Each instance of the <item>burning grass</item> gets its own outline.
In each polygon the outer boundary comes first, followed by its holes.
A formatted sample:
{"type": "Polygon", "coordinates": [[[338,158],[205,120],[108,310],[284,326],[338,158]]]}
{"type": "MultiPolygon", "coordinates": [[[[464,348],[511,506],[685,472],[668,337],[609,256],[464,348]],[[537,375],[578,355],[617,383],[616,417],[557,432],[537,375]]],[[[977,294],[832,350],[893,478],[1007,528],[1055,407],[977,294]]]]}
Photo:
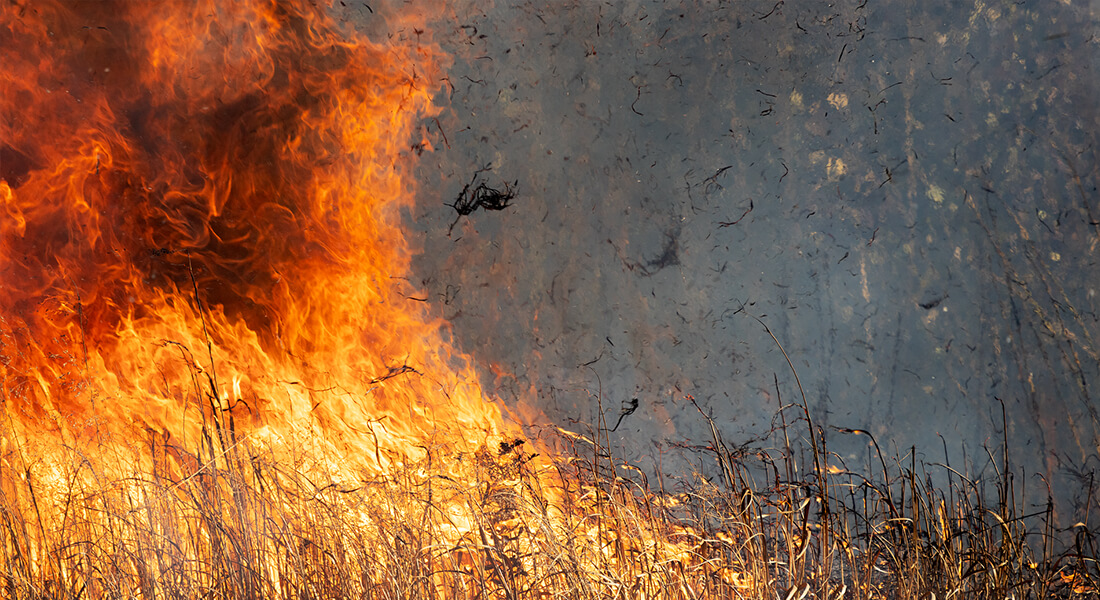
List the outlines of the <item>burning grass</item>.
{"type": "MultiPolygon", "coordinates": [[[[1082,523],[1062,548],[1051,508],[1032,514],[1023,511],[1007,459],[999,460],[994,481],[975,481],[947,468],[946,488],[931,485],[921,464],[884,459],[863,477],[835,464],[822,431],[810,421],[806,400],[780,412],[780,428],[753,449],[730,448],[717,432],[700,453],[718,476],[691,475],[650,486],[641,470],[611,453],[607,426],[517,443],[520,433],[477,388],[472,362],[451,346],[445,326],[409,294],[407,274],[415,246],[403,237],[401,214],[415,193],[409,162],[431,148],[419,123],[440,110],[433,103],[448,61],[416,20],[394,15],[393,34],[374,42],[337,27],[322,7],[309,2],[258,0],[244,3],[27,3],[0,10],[0,36],[15,50],[0,67],[0,79],[14,92],[0,95],[0,112],[20,116],[0,122],[0,214],[0,590],[10,599],[495,598],[701,598],[1042,597],[1095,593],[1098,578],[1094,530],[1082,523]]],[[[507,207],[514,186],[499,191],[473,179],[453,205],[458,212],[507,207]]]]}
{"type": "MultiPolygon", "coordinates": [[[[978,482],[948,468],[946,488],[932,486],[926,465],[878,454],[880,473],[865,476],[837,467],[816,468],[807,440],[813,427],[798,404],[799,418],[775,431],[773,448],[730,448],[715,429],[710,445],[693,449],[712,460],[720,475],[659,482],[651,491],[642,473],[609,454],[605,430],[557,437],[572,448],[551,462],[511,443],[462,455],[428,447],[386,476],[348,477],[344,470],[325,471],[312,450],[237,440],[213,422],[199,447],[186,449],[152,436],[145,447],[156,460],[122,477],[129,464],[98,465],[77,447],[53,448],[48,457],[5,432],[0,513],[0,583],[7,598],[666,598],[1050,598],[1094,595],[1100,582],[1094,527],[1077,525],[1068,545],[1060,546],[1051,508],[1030,513],[1021,508],[1013,474],[1001,457],[995,479],[978,482]]],[[[816,451],[821,459],[831,456],[820,440],[816,451]]]]}

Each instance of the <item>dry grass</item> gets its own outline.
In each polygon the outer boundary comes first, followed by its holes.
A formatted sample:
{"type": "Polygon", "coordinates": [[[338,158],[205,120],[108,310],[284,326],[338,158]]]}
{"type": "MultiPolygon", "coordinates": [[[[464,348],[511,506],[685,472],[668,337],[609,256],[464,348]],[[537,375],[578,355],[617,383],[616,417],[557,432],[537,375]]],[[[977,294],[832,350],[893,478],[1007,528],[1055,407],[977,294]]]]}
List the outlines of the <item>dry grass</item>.
{"type": "Polygon", "coordinates": [[[1049,598],[1093,594],[1100,583],[1093,529],[1079,526],[1062,547],[1049,510],[1023,515],[1005,454],[995,481],[976,481],[948,469],[947,487],[933,487],[923,465],[878,456],[880,473],[864,476],[826,465],[830,454],[802,404],[781,411],[772,449],[727,447],[713,422],[711,444],[693,450],[713,459],[718,477],[649,485],[642,474],[609,454],[606,428],[558,439],[571,447],[556,463],[541,462],[519,447],[486,448],[468,455],[431,451],[386,477],[363,476],[352,485],[325,478],[305,454],[254,447],[213,426],[199,448],[190,451],[154,438],[144,447],[152,459],[126,477],[107,476],[107,469],[73,448],[42,449],[10,442],[4,455],[0,504],[0,586],[10,599],[144,598],[192,599],[205,598],[770,598],[1049,598]],[[443,461],[464,465],[462,482],[433,468],[443,461]]]}
{"type": "MultiPolygon", "coordinates": [[[[696,473],[671,481],[648,482],[644,471],[611,454],[610,428],[601,420],[584,435],[559,430],[540,442],[541,457],[516,440],[461,453],[445,443],[415,446],[391,460],[389,473],[356,471],[353,462],[312,445],[241,438],[227,412],[209,411],[194,447],[185,447],[156,432],[128,447],[116,440],[84,445],[46,442],[19,429],[10,417],[0,433],[0,585],[3,597],[15,600],[130,598],[177,599],[503,598],[652,599],[751,598],[786,600],[849,598],[1056,598],[1096,596],[1100,582],[1095,529],[1087,520],[1066,531],[1057,531],[1052,508],[1023,512],[1005,439],[999,456],[987,452],[995,477],[975,480],[947,465],[930,466],[883,455],[867,431],[839,430],[871,439],[876,464],[862,475],[850,470],[827,448],[825,432],[814,423],[799,382],[801,401],[780,409],[772,433],[753,447],[732,447],[723,440],[719,425],[699,410],[712,435],[708,444],[684,449],[706,459],[711,477],[696,473]]],[[[1097,501],[1089,489],[1088,510],[1097,501]]]]}

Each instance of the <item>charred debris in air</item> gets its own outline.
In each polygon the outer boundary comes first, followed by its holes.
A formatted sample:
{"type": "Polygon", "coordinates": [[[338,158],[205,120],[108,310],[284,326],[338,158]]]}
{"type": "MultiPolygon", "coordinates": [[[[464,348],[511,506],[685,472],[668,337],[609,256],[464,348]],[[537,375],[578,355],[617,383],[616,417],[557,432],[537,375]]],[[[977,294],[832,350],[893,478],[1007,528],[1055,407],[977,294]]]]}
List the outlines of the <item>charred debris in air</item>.
{"type": "Polygon", "coordinates": [[[452,203],[447,203],[446,206],[452,207],[458,214],[448,229],[448,237],[460,219],[471,214],[479,208],[492,211],[499,211],[507,208],[515,197],[518,184],[518,180],[511,183],[503,182],[503,189],[491,187],[484,181],[479,181],[481,174],[491,169],[491,163],[477,170],[452,203]]]}

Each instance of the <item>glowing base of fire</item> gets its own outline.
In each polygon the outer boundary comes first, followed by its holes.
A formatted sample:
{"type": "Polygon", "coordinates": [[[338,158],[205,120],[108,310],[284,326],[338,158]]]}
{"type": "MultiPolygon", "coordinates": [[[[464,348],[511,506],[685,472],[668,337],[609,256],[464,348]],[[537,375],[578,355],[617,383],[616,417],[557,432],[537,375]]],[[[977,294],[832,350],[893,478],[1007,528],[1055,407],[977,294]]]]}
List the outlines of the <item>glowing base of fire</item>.
{"type": "Polygon", "coordinates": [[[721,575],[729,589],[745,588],[746,580],[727,566],[709,565],[695,551],[701,541],[690,531],[670,524],[654,499],[633,495],[624,488],[562,483],[534,458],[518,449],[446,455],[430,451],[383,476],[363,471],[358,479],[347,469],[317,462],[316,448],[271,447],[248,440],[191,454],[152,438],[145,447],[153,469],[126,473],[129,461],[106,464],[72,448],[54,448],[48,458],[32,455],[32,448],[10,443],[3,458],[5,465],[24,465],[17,478],[8,466],[3,481],[4,526],[0,535],[9,598],[33,598],[43,593],[97,598],[250,597],[368,597],[378,596],[470,598],[503,592],[512,597],[580,596],[666,597],[665,586],[704,585],[707,578],[721,575]]]}

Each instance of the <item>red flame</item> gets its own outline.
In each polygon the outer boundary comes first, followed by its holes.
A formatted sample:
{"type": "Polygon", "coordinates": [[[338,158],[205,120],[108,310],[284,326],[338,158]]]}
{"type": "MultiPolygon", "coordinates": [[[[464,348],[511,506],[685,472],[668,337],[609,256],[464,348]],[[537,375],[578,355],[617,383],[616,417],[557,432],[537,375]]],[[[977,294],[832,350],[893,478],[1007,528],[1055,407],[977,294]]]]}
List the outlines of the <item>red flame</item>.
{"type": "Polygon", "coordinates": [[[435,438],[480,446],[503,429],[499,410],[481,396],[466,360],[452,355],[439,322],[431,319],[406,278],[411,248],[401,233],[402,210],[414,195],[408,162],[420,119],[432,114],[443,58],[437,49],[410,27],[383,45],[337,33],[322,9],[274,2],[212,2],[31,4],[5,9],[0,27],[0,45],[10,49],[0,70],[5,93],[0,96],[0,203],[0,372],[5,410],[16,435],[123,444],[154,431],[187,448],[216,420],[234,435],[312,439],[377,470],[435,438]]]}
{"type": "MultiPolygon", "coordinates": [[[[473,598],[528,573],[541,598],[559,581],[618,589],[604,568],[659,590],[663,581],[643,574],[694,561],[686,529],[653,520],[653,507],[619,486],[616,501],[594,482],[565,482],[570,468],[521,451],[519,433],[482,394],[468,360],[451,348],[445,323],[432,317],[407,278],[414,249],[401,233],[415,189],[409,170],[416,155],[431,146],[418,124],[433,115],[446,59],[423,31],[395,20],[384,43],[336,29],[324,10],[301,2],[87,2],[9,6],[0,16],[0,46],[13,49],[0,64],[0,385],[0,490],[6,590],[63,590],[81,597],[152,596],[187,589],[204,596],[247,597],[309,589],[345,555],[367,581],[335,575],[337,585],[405,597],[405,586],[473,598]]],[[[616,471],[613,458],[595,452],[591,469],[616,471]]]]}

